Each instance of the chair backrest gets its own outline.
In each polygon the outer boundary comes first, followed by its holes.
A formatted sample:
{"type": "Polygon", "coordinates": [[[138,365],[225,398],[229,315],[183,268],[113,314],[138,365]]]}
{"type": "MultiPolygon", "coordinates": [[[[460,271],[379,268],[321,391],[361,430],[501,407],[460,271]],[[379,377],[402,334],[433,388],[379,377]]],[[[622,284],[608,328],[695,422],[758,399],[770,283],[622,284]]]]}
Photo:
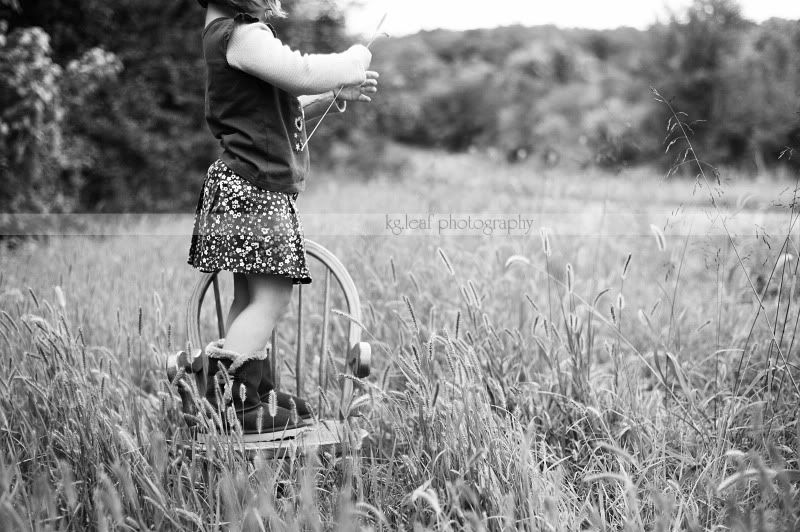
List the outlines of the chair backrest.
{"type": "MultiPolygon", "coordinates": [[[[346,306],[345,313],[333,311],[347,321],[346,347],[344,355],[343,372],[349,371],[360,379],[370,375],[371,351],[369,344],[361,341],[362,312],[358,292],[350,275],[338,258],[318,243],[306,239],[305,246],[307,255],[322,265],[322,318],[317,381],[319,395],[317,407],[318,416],[324,417],[331,371],[337,369],[328,367],[336,359],[329,354],[332,294],[331,277],[336,279],[346,306]]],[[[208,289],[213,288],[217,333],[219,338],[225,338],[224,309],[218,273],[207,273],[202,275],[195,287],[188,302],[186,318],[188,339],[193,348],[203,348],[209,341],[202,336],[201,314],[208,289]]],[[[295,357],[294,363],[295,387],[297,395],[304,395],[306,365],[310,365],[306,359],[306,340],[303,335],[307,309],[303,293],[312,286],[300,284],[297,291],[295,357]]],[[[280,354],[278,342],[278,329],[284,327],[279,322],[271,336],[271,361],[272,373],[276,388],[280,389],[281,375],[280,354]]],[[[347,417],[353,398],[353,382],[349,379],[342,379],[337,415],[341,419],[347,417]]],[[[198,386],[201,394],[205,392],[203,379],[198,379],[198,386]]]]}

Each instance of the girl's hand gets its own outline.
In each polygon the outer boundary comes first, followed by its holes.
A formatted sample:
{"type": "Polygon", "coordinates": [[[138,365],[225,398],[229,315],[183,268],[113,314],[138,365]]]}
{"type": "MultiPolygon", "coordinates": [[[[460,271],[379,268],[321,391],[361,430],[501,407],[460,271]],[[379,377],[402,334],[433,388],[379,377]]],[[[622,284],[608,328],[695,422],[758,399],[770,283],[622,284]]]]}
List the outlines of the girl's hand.
{"type": "Polygon", "coordinates": [[[373,95],[378,92],[378,81],[379,73],[374,71],[366,71],[366,81],[365,81],[359,85],[350,85],[343,88],[339,94],[338,100],[351,101],[357,101],[369,103],[373,99],[368,95],[373,95]]]}

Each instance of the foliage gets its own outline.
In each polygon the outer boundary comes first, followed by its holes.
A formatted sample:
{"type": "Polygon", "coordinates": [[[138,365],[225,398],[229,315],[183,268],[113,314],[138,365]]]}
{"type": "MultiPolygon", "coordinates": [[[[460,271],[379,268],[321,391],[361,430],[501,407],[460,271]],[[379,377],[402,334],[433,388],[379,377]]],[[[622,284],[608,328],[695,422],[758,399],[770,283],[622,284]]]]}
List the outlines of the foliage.
{"type": "Polygon", "coordinates": [[[758,26],[743,19],[738,4],[730,0],[696,0],[683,19],[675,18],[658,32],[656,63],[659,67],[657,88],[690,116],[696,117],[692,127],[696,134],[696,145],[718,163],[743,164],[760,172],[774,164],[786,147],[796,147],[798,140],[797,106],[796,95],[800,85],[800,67],[795,59],[800,53],[800,28],[795,22],[773,19],[758,26]]]}
{"type": "Polygon", "coordinates": [[[68,134],[67,125],[72,116],[79,113],[103,86],[119,74],[121,66],[116,56],[98,48],[89,49],[78,59],[72,61],[64,68],[52,61],[49,36],[39,28],[22,28],[7,35],[3,26],[0,35],[0,144],[0,167],[3,171],[4,186],[0,195],[0,208],[5,212],[25,211],[42,212],[53,210],[62,212],[72,210],[76,205],[78,194],[82,188],[81,171],[87,164],[79,139],[75,139],[68,134]]]}
{"type": "Polygon", "coordinates": [[[473,146],[546,155],[554,149],[581,166],[598,165],[610,168],[663,160],[659,146],[666,117],[649,97],[648,87],[654,85],[696,120],[697,141],[715,161],[763,171],[776,164],[785,147],[797,147],[796,95],[800,87],[797,58],[800,53],[800,29],[796,22],[774,19],[759,25],[743,20],[737,4],[730,0],[697,0],[683,13],[675,14],[667,24],[654,26],[645,32],[624,28],[611,31],[561,30],[549,26],[528,28],[518,26],[463,32],[439,30],[376,43],[377,56],[384,59],[384,101],[379,122],[395,139],[421,146],[441,146],[460,151],[473,146]],[[472,90],[461,81],[475,78],[483,86],[478,103],[472,90]]]}
{"type": "MultiPolygon", "coordinates": [[[[44,40],[48,34],[53,53],[41,51],[56,68],[77,58],[81,61],[92,61],[92,50],[109,50],[124,66],[115,82],[92,83],[75,96],[75,105],[61,103],[60,137],[70,139],[71,148],[61,155],[61,166],[45,169],[45,156],[34,157],[33,163],[42,167],[42,175],[51,183],[66,181],[70,184],[66,208],[81,208],[91,210],[171,210],[193,206],[208,164],[216,155],[216,142],[207,131],[204,118],[204,69],[199,39],[203,12],[194,0],[182,0],[168,4],[155,0],[123,0],[112,4],[96,0],[66,0],[55,11],[46,0],[29,0],[19,12],[9,12],[5,15],[16,32],[35,25],[44,40]]],[[[328,51],[344,49],[343,20],[333,4],[319,0],[301,2],[290,20],[277,22],[283,39],[296,49],[328,51]]],[[[347,131],[334,119],[325,124],[332,132],[321,132],[319,146],[326,146],[325,134],[346,139],[347,131]]],[[[19,54],[9,54],[8,61],[24,61],[19,54]]],[[[81,84],[68,83],[73,90],[81,84]]],[[[65,80],[52,80],[54,86],[65,80]]]]}
{"type": "Polygon", "coordinates": [[[653,156],[654,148],[636,145],[632,139],[646,126],[649,104],[641,99],[648,86],[637,78],[642,60],[635,50],[646,49],[647,34],[635,31],[589,32],[582,30],[562,30],[552,27],[528,28],[513,26],[491,30],[478,30],[460,33],[442,30],[376,43],[376,56],[386,58],[383,102],[378,123],[397,140],[423,146],[439,146],[460,152],[474,147],[499,149],[510,154],[518,151],[545,156],[555,151],[584,166],[592,164],[615,165],[642,162],[653,156]],[[601,123],[596,120],[610,99],[622,102],[613,110],[622,112],[601,123]]]}

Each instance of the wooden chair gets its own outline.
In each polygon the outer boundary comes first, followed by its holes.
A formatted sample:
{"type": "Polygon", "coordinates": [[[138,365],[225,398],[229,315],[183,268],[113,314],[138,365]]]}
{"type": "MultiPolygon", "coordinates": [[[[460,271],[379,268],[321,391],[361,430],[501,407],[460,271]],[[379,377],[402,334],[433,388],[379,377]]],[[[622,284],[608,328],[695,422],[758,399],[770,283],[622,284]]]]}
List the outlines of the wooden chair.
{"type": "MultiPolygon", "coordinates": [[[[312,360],[318,360],[317,377],[317,412],[319,420],[307,431],[291,439],[278,439],[273,435],[244,444],[245,450],[282,451],[292,454],[331,446],[338,449],[345,440],[359,445],[366,435],[365,431],[353,431],[348,422],[354,402],[354,382],[347,378],[339,379],[339,400],[331,419],[326,416],[327,395],[330,382],[331,363],[335,363],[335,357],[330,356],[331,301],[334,295],[331,284],[331,276],[337,281],[347,313],[337,312],[346,323],[344,371],[360,379],[370,375],[371,359],[371,345],[361,341],[362,314],[358,293],[353,280],[341,262],[328,250],[316,242],[305,240],[306,254],[322,266],[322,279],[311,285],[298,285],[297,295],[294,368],[296,394],[306,397],[305,378],[309,358],[303,333],[304,322],[307,318],[307,309],[304,303],[304,292],[315,285],[322,285],[322,306],[321,345],[312,360]]],[[[168,357],[166,370],[169,380],[179,388],[184,416],[191,428],[197,425],[198,408],[194,401],[205,396],[208,360],[204,350],[210,339],[204,337],[201,317],[208,290],[212,287],[216,321],[216,332],[219,338],[225,338],[224,311],[218,273],[202,274],[194,289],[187,306],[186,317],[189,350],[168,357]]],[[[271,367],[276,389],[280,389],[281,373],[278,324],[271,335],[271,367]]],[[[310,270],[314,261],[309,261],[310,270]]]]}

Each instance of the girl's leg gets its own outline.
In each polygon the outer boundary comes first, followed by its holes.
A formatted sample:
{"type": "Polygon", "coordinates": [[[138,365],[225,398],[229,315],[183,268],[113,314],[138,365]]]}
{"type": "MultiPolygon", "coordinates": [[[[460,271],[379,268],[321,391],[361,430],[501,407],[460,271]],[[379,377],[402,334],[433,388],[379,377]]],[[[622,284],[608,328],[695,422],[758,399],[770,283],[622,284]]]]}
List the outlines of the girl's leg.
{"type": "Polygon", "coordinates": [[[243,354],[248,354],[265,348],[275,326],[290,304],[293,288],[292,281],[286,277],[269,274],[246,274],[249,297],[249,303],[238,315],[231,325],[225,340],[225,349],[243,354]]]}
{"type": "Polygon", "coordinates": [[[242,273],[233,273],[234,287],[234,296],[228,315],[225,326],[225,331],[230,331],[231,325],[241,312],[249,303],[250,299],[246,275],[242,273]]]}

